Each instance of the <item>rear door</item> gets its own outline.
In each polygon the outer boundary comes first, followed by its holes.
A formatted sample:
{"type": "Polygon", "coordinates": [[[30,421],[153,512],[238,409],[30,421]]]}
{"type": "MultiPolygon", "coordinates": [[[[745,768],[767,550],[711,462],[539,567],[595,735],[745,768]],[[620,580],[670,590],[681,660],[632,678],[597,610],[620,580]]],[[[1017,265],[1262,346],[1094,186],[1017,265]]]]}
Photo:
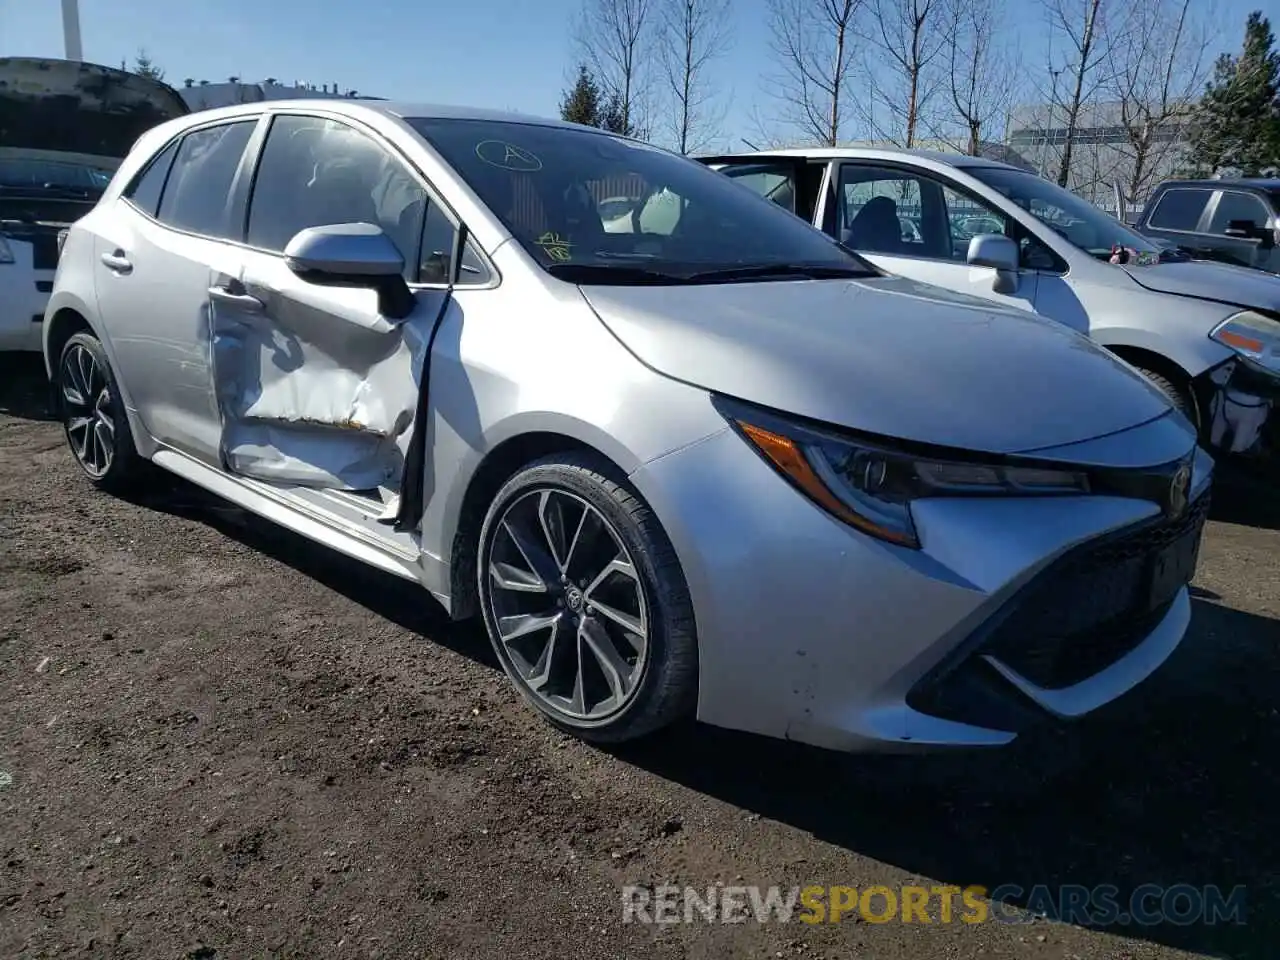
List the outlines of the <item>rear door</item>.
{"type": "Polygon", "coordinates": [[[1211,258],[1212,252],[1205,243],[1202,234],[1206,213],[1213,191],[1205,187],[1193,186],[1171,186],[1160,192],[1148,212],[1144,212],[1141,229],[1144,234],[1171,242],[1199,258],[1211,258]]]}
{"type": "MultiPolygon", "coordinates": [[[[415,411],[426,338],[442,304],[457,225],[449,212],[389,144],[343,120],[292,113],[273,116],[258,162],[237,262],[211,279],[209,308],[213,333],[212,382],[221,420],[221,448],[225,466],[232,473],[278,484],[358,492],[390,503],[399,489],[415,411]],[[381,314],[374,290],[314,285],[294,275],[282,255],[287,243],[303,228],[346,223],[370,223],[382,228],[401,251],[416,307],[408,317],[396,321],[381,314]]],[[[484,285],[491,281],[486,263],[470,248],[464,256],[461,284],[484,285]]]]}
{"type": "Polygon", "coordinates": [[[749,157],[720,157],[704,158],[703,162],[760,195],[821,228],[823,224],[815,222],[829,161],[789,156],[753,156],[749,157]]]}
{"type": "Polygon", "coordinates": [[[100,312],[114,351],[117,372],[149,433],[159,441],[216,466],[221,428],[211,387],[208,291],[213,273],[235,262],[239,255],[231,242],[237,183],[246,152],[260,120],[256,116],[194,128],[170,143],[135,177],[108,216],[95,218],[95,288],[100,312]]]}

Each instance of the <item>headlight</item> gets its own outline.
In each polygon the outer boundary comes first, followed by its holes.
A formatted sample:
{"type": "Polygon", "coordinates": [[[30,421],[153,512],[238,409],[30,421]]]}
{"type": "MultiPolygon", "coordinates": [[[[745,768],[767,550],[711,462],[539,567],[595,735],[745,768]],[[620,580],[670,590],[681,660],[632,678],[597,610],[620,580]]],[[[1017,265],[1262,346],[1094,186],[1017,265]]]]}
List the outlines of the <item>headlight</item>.
{"type": "Polygon", "coordinates": [[[12,249],[7,240],[2,236],[0,236],[0,265],[7,264],[11,264],[15,263],[15,257],[12,249]]]}
{"type": "Polygon", "coordinates": [[[1230,317],[1211,332],[1211,338],[1235,351],[1239,355],[1271,371],[1280,373],[1280,321],[1253,311],[1243,311],[1230,317]]]}
{"type": "Polygon", "coordinates": [[[69,229],[60,229],[56,236],[56,247],[60,257],[69,234],[69,229]]]}
{"type": "Polygon", "coordinates": [[[1040,466],[923,457],[874,444],[834,436],[743,411],[726,409],[726,415],[751,445],[790,482],[824,509],[862,532],[899,545],[915,548],[920,546],[910,510],[913,500],[935,497],[1038,496],[1087,494],[1090,487],[1086,473],[1040,466]]]}

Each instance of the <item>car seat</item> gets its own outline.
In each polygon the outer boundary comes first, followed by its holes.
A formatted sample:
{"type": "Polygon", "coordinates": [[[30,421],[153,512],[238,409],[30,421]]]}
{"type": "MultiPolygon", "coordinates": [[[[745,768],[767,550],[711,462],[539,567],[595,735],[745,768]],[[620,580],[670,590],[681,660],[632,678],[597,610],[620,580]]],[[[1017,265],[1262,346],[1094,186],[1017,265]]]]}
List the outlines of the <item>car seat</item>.
{"type": "Polygon", "coordinates": [[[852,249],[883,253],[898,253],[903,250],[902,225],[898,217],[896,202],[891,197],[877,196],[865,203],[855,216],[844,233],[843,242],[852,249]]]}

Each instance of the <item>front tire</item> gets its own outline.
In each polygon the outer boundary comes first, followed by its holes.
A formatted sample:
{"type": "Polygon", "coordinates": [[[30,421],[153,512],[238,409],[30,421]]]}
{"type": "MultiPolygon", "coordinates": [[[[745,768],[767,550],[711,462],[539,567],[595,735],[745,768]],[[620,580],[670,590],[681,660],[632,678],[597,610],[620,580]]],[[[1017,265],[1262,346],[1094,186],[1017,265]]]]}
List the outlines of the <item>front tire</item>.
{"type": "Polygon", "coordinates": [[[478,558],[478,591],[486,627],[499,662],[524,698],[556,726],[589,741],[615,743],[636,739],[691,714],[696,700],[697,648],[693,611],[687,585],[672,547],[655,516],[611,465],[597,456],[568,453],[543,458],[523,468],[502,487],[490,505],[481,531],[478,558]]]}
{"type": "Polygon", "coordinates": [[[1185,387],[1180,385],[1165,375],[1149,369],[1140,367],[1136,368],[1165,394],[1170,401],[1191,423],[1199,431],[1201,427],[1198,406],[1189,385],[1185,387]]]}
{"type": "Polygon", "coordinates": [[[55,401],[68,443],[77,464],[94,485],[105,490],[119,491],[137,479],[145,463],[137,453],[115,379],[104,349],[98,339],[88,332],[79,332],[69,338],[60,355],[54,381],[55,401]]]}

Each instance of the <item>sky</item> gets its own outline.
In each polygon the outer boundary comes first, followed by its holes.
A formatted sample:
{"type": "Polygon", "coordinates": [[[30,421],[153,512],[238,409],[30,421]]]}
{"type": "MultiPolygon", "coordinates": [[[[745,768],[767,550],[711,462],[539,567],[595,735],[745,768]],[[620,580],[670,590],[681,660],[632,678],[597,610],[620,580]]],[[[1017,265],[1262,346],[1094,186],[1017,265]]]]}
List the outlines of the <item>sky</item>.
{"type": "MultiPolygon", "coordinates": [[[[254,82],[267,78],[325,84],[393,99],[507,109],[538,115],[557,115],[562,94],[576,70],[572,28],[582,0],[265,0],[80,0],[84,59],[110,65],[131,62],[142,47],[176,87],[187,77],[222,82],[231,75],[254,82]]],[[[771,68],[765,0],[733,0],[732,46],[713,67],[715,88],[725,94],[727,107],[719,149],[739,149],[759,132],[753,116],[772,106],[760,90],[771,68]]],[[[63,57],[60,0],[0,0],[0,56],[63,57]]],[[[1010,28],[1028,65],[1046,62],[1048,37],[1036,0],[1007,0],[1010,28]]],[[[1223,25],[1217,48],[1238,51],[1248,11],[1267,7],[1273,0],[1196,0],[1214,6],[1214,22],[1223,25]]]]}

